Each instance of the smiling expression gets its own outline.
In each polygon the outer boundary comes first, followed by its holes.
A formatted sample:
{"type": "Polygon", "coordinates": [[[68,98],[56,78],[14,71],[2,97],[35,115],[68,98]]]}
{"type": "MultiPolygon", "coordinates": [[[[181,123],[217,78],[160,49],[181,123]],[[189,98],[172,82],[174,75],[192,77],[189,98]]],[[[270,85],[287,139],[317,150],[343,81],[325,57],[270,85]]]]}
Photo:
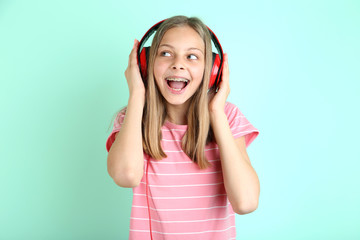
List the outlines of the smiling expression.
{"type": "Polygon", "coordinates": [[[190,99],[199,87],[202,81],[205,67],[205,45],[203,40],[197,32],[192,28],[188,26],[170,28],[164,35],[159,45],[154,64],[154,75],[156,83],[162,95],[170,105],[182,105],[190,99]]]}

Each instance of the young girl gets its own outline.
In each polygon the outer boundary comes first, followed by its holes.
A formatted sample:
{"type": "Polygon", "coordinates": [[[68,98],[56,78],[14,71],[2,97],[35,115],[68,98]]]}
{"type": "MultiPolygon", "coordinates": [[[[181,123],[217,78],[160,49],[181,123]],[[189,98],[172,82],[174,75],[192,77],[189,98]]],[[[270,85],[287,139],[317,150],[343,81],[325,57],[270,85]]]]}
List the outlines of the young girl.
{"type": "Polygon", "coordinates": [[[219,240],[236,239],[235,214],[246,214],[255,210],[258,205],[260,190],[258,177],[250,162],[246,149],[260,133],[245,117],[235,105],[226,101],[230,91],[229,82],[228,54],[224,54],[222,79],[217,91],[212,88],[208,90],[212,60],[211,37],[208,28],[197,18],[188,18],[184,16],[175,16],[164,21],[159,27],[153,39],[149,54],[147,79],[142,79],[137,60],[138,40],[135,41],[125,74],[129,88],[128,106],[119,112],[114,122],[113,129],[106,143],[108,154],[108,172],[118,186],[133,188],[133,198],[131,214],[129,239],[143,240],[154,239],[184,239],[219,240]]]}

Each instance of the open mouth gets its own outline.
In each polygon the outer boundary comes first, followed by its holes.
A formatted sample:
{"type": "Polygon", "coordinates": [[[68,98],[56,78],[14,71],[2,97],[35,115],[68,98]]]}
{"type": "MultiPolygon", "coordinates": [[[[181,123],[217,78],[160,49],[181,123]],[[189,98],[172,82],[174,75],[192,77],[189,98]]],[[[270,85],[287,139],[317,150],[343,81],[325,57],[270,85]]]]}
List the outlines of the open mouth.
{"type": "Polygon", "coordinates": [[[188,79],[182,78],[175,78],[169,77],[164,80],[166,80],[169,87],[175,91],[180,91],[186,87],[189,81],[188,79]]]}

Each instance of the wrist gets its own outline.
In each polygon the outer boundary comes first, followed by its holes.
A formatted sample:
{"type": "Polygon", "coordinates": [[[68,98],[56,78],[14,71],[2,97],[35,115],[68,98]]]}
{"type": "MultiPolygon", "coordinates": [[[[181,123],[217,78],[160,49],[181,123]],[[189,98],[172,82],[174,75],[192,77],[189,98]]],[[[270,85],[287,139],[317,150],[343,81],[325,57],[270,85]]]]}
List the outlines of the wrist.
{"type": "Polygon", "coordinates": [[[211,122],[223,120],[223,119],[227,119],[227,117],[224,111],[218,110],[211,110],[210,112],[209,110],[209,115],[211,122]]]}
{"type": "Polygon", "coordinates": [[[129,95],[128,104],[131,105],[135,105],[144,107],[145,103],[145,94],[137,93],[133,93],[129,95]]]}
{"type": "Polygon", "coordinates": [[[215,117],[222,115],[226,115],[224,109],[225,108],[209,108],[209,112],[210,116],[215,117]]]}

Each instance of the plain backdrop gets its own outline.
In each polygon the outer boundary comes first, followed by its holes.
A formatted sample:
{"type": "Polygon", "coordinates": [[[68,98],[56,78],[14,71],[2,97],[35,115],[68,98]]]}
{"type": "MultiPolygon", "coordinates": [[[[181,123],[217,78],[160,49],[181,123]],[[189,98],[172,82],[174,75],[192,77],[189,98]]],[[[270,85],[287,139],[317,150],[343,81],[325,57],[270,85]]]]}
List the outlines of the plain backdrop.
{"type": "Polygon", "coordinates": [[[260,132],[259,136],[247,149],[251,162],[259,177],[261,186],[259,207],[254,213],[236,216],[237,239],[257,240],[344,239],[360,239],[359,143],[360,63],[360,2],[355,0],[323,1],[306,0],[302,1],[128,1],[104,0],[92,1],[0,0],[0,107],[1,113],[0,140],[0,239],[8,240],[73,239],[127,239],[132,198],[132,189],[118,187],[107,174],[105,142],[111,131],[114,114],[127,103],[128,89],[124,73],[135,37],[138,41],[152,25],[174,15],[198,16],[215,32],[229,58],[231,92],[228,101],[236,104],[247,118],[260,132]]]}

